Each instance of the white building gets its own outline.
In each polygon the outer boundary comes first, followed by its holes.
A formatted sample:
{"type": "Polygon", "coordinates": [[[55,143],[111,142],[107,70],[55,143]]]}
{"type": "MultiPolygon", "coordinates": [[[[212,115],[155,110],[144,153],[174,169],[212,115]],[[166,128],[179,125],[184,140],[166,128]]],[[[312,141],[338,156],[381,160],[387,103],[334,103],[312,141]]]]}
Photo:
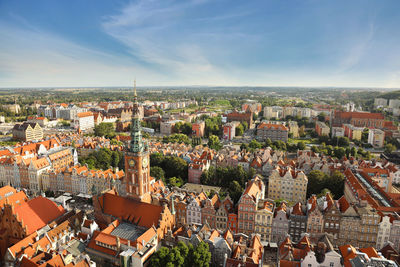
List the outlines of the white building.
{"type": "Polygon", "coordinates": [[[391,224],[389,216],[384,216],[379,224],[378,232],[377,237],[376,247],[379,251],[389,240],[391,229],[391,224]]]}
{"type": "Polygon", "coordinates": [[[379,129],[370,129],[369,132],[368,139],[368,143],[374,146],[375,147],[383,147],[384,145],[384,139],[385,135],[383,131],[379,129]]]}
{"type": "Polygon", "coordinates": [[[201,224],[201,203],[199,198],[197,197],[191,200],[187,206],[187,222],[189,225],[192,224],[201,224]]]}
{"type": "Polygon", "coordinates": [[[389,102],[389,108],[395,109],[399,109],[400,107],[400,100],[398,99],[390,99],[389,102]]]}
{"type": "Polygon", "coordinates": [[[82,131],[93,129],[95,125],[94,120],[94,116],[92,112],[84,112],[76,114],[78,115],[74,123],[75,124],[75,128],[79,129],[82,131]]]}

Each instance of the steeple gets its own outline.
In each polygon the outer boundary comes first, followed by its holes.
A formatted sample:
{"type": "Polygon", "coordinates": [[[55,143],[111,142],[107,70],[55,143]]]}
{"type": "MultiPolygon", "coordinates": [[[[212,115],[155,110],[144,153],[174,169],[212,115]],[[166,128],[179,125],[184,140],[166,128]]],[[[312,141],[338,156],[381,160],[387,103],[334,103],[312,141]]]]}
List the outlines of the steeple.
{"type": "Polygon", "coordinates": [[[136,153],[138,153],[143,152],[145,147],[142,139],[141,128],[141,124],[139,106],[137,99],[136,84],[136,78],[134,81],[134,97],[133,110],[131,127],[131,134],[130,151],[136,153]]]}

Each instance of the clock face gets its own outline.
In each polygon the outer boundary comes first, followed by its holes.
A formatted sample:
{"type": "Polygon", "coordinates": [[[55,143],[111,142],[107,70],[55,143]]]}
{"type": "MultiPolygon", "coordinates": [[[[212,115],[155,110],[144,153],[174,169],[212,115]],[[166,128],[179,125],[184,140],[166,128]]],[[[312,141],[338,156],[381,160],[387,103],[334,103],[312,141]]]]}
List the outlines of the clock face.
{"type": "Polygon", "coordinates": [[[132,167],[135,165],[135,161],[132,159],[129,161],[129,165],[132,167]]]}
{"type": "Polygon", "coordinates": [[[143,167],[147,167],[148,161],[146,157],[144,158],[143,159],[142,163],[143,167]]]}

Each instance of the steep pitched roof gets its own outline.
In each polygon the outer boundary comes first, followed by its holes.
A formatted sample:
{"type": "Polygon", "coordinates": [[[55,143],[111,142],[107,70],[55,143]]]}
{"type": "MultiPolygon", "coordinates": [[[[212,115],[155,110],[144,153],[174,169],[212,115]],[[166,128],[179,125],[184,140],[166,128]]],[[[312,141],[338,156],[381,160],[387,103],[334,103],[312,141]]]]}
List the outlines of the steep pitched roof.
{"type": "Polygon", "coordinates": [[[23,226],[27,226],[27,233],[28,235],[37,230],[43,227],[60,216],[66,212],[62,206],[57,206],[57,204],[50,200],[41,196],[39,196],[22,204],[22,205],[16,207],[14,211],[18,218],[23,220],[23,226]]]}
{"type": "Polygon", "coordinates": [[[106,193],[99,197],[102,205],[103,211],[104,213],[136,223],[140,226],[148,227],[149,229],[152,225],[157,226],[162,212],[164,208],[162,206],[154,205],[134,200],[135,199],[126,198],[110,193],[106,193]]]}

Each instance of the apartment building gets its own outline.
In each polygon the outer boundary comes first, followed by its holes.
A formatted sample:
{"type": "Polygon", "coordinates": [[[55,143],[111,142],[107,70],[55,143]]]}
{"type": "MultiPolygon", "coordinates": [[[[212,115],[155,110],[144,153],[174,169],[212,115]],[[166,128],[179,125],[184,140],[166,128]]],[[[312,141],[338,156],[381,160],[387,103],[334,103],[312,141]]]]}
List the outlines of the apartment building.
{"type": "Polygon", "coordinates": [[[43,130],[38,123],[33,123],[25,122],[21,124],[15,124],[12,130],[14,140],[15,139],[17,139],[23,141],[28,141],[39,140],[43,139],[43,130]]]}
{"type": "Polygon", "coordinates": [[[317,121],[316,123],[315,130],[319,137],[320,136],[329,136],[330,132],[330,128],[323,122],[317,121]]]}
{"type": "Polygon", "coordinates": [[[268,197],[274,199],[283,199],[294,202],[299,202],[306,203],[306,195],[308,180],[306,176],[303,171],[298,171],[290,167],[286,168],[280,168],[278,165],[271,173],[269,178],[268,189],[268,197]]]}
{"type": "Polygon", "coordinates": [[[285,125],[276,123],[276,124],[272,123],[268,123],[262,122],[258,125],[257,130],[257,134],[256,138],[261,141],[264,141],[268,139],[268,138],[272,141],[280,141],[287,142],[289,130],[285,125]]]}
{"type": "Polygon", "coordinates": [[[385,135],[384,131],[383,131],[379,129],[369,129],[368,138],[368,143],[374,146],[379,148],[384,146],[384,141],[385,135]]]}
{"type": "Polygon", "coordinates": [[[94,116],[92,112],[80,112],[82,113],[78,113],[76,117],[77,117],[74,123],[75,127],[76,128],[82,130],[80,131],[85,131],[93,129],[95,125],[94,122],[94,116]]]}

